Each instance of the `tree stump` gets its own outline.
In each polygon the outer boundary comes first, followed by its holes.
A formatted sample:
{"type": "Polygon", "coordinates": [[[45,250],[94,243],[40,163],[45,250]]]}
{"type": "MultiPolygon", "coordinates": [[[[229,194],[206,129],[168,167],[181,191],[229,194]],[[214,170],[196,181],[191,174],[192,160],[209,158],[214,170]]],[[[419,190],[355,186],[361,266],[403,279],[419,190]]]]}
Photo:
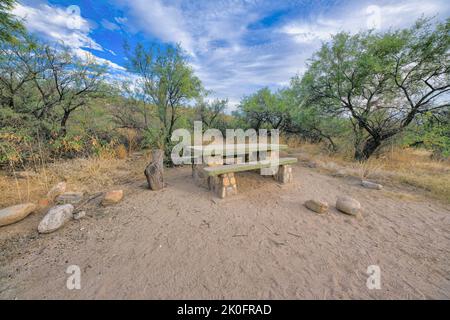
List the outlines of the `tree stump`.
{"type": "Polygon", "coordinates": [[[163,163],[164,155],[164,150],[157,149],[152,151],[152,160],[145,170],[144,173],[147,179],[148,185],[151,190],[160,190],[164,188],[164,183],[163,172],[164,167],[163,163]]]}

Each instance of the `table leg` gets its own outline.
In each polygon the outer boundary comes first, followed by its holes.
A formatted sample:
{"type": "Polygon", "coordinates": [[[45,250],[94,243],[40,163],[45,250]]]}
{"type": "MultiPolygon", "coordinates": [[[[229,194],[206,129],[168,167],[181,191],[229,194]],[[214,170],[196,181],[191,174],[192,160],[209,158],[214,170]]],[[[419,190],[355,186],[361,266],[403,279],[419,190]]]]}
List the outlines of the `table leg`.
{"type": "Polygon", "coordinates": [[[278,171],[274,176],[275,179],[280,183],[285,184],[290,183],[293,181],[292,166],[290,165],[280,165],[278,169],[278,171]]]}
{"type": "Polygon", "coordinates": [[[211,177],[210,181],[210,185],[211,189],[215,192],[218,197],[223,199],[224,198],[232,195],[236,195],[237,193],[237,188],[236,179],[234,175],[234,173],[226,173],[228,174],[223,174],[215,177],[211,177]]]}

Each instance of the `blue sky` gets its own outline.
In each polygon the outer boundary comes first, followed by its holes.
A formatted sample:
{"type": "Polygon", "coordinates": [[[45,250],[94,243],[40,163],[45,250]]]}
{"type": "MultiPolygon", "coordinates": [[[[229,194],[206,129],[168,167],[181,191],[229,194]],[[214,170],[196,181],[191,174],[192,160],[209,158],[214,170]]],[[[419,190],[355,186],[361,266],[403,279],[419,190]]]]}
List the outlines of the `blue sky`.
{"type": "Polygon", "coordinates": [[[441,21],[450,15],[450,3],[446,0],[349,1],[335,0],[286,0],[282,1],[258,0],[86,0],[79,1],[62,0],[22,0],[13,12],[24,19],[27,28],[41,37],[51,41],[64,41],[76,54],[83,55],[89,52],[102,63],[109,63],[112,74],[119,79],[130,77],[125,68],[127,63],[123,48],[125,40],[132,45],[138,42],[166,44],[180,43],[188,54],[190,63],[206,88],[212,91],[211,98],[229,98],[231,110],[241,98],[265,86],[275,89],[288,85],[290,78],[296,74],[304,72],[307,61],[323,42],[329,40],[332,34],[342,31],[357,32],[371,27],[381,30],[408,26],[421,16],[434,16],[441,21]]]}

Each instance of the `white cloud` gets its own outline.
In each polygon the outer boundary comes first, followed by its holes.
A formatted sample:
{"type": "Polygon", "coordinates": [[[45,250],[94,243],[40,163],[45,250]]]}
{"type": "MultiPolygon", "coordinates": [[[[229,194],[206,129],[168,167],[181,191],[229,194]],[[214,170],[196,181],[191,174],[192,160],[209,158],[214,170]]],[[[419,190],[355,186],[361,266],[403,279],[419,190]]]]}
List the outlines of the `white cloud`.
{"type": "Polygon", "coordinates": [[[111,31],[115,31],[120,29],[120,26],[115,23],[112,22],[107,20],[108,19],[102,19],[101,24],[103,27],[104,28],[111,31]]]}
{"type": "Polygon", "coordinates": [[[117,55],[114,51],[109,49],[105,49],[106,51],[115,56],[117,56],[117,55]]]}
{"type": "Polygon", "coordinates": [[[95,60],[98,64],[105,65],[106,65],[113,69],[117,71],[126,71],[126,68],[123,67],[106,59],[96,56],[90,52],[81,48],[73,48],[72,51],[75,55],[82,59],[87,60],[95,60]]]}
{"type": "Polygon", "coordinates": [[[379,1],[375,3],[367,2],[350,3],[345,6],[335,8],[332,14],[322,14],[315,17],[311,17],[307,20],[292,21],[286,24],[277,31],[290,35],[297,43],[304,44],[329,40],[333,34],[343,31],[354,33],[371,28],[374,28],[382,31],[392,28],[400,28],[409,26],[422,16],[430,17],[441,14],[441,18],[446,16],[450,10],[448,4],[442,0],[423,1],[419,0],[401,1],[379,1]]]}
{"type": "MultiPolygon", "coordinates": [[[[377,27],[381,30],[408,26],[422,15],[429,16],[438,15],[441,19],[450,15],[450,7],[447,0],[376,0],[349,1],[299,0],[271,1],[267,0],[228,0],[224,1],[196,0],[113,0],[112,4],[117,5],[123,12],[117,17],[99,22],[103,27],[114,32],[120,28],[133,34],[140,33],[151,41],[157,40],[167,43],[180,43],[189,54],[191,63],[207,89],[214,90],[216,98],[229,98],[231,104],[236,104],[242,97],[266,86],[276,89],[286,86],[292,76],[305,70],[306,62],[319,47],[323,41],[328,41],[332,35],[340,31],[358,32],[372,26],[377,27]],[[282,18],[275,21],[270,20],[280,11],[282,18]],[[261,22],[269,16],[269,21],[261,22]]],[[[76,30],[66,29],[65,24],[65,11],[48,5],[35,8],[38,12],[24,10],[31,19],[28,26],[50,38],[64,40],[73,43],[75,48],[94,47],[98,50],[109,51],[93,41],[89,35],[93,27],[84,19],[80,21],[80,28],[76,30]]],[[[116,69],[122,67],[115,65],[116,69]]]]}
{"type": "Polygon", "coordinates": [[[100,51],[104,49],[99,44],[89,37],[89,33],[92,27],[89,22],[80,16],[74,15],[61,8],[56,7],[45,4],[35,7],[17,4],[12,13],[25,20],[25,24],[28,30],[50,40],[62,41],[66,45],[73,48],[86,47],[100,51]]]}
{"type": "Polygon", "coordinates": [[[120,1],[128,10],[129,17],[125,20],[122,18],[115,18],[122,23],[132,22],[131,26],[139,30],[156,37],[165,42],[174,43],[180,43],[186,51],[192,54],[194,52],[193,41],[186,29],[182,13],[177,7],[168,5],[158,0],[154,0],[150,2],[145,0],[120,1]]]}
{"type": "Polygon", "coordinates": [[[129,20],[125,17],[115,17],[114,19],[119,25],[123,25],[127,23],[128,21],[129,20]]]}
{"type": "Polygon", "coordinates": [[[126,12],[127,21],[123,21],[131,31],[141,31],[148,36],[170,43],[180,43],[189,54],[196,74],[200,77],[207,89],[213,90],[218,98],[230,98],[230,101],[237,102],[241,96],[262,85],[269,84],[278,84],[286,80],[286,67],[295,74],[296,67],[286,65],[290,59],[286,59],[282,62],[270,61],[273,57],[270,53],[271,47],[250,46],[245,43],[248,32],[248,25],[263,17],[263,10],[270,2],[258,0],[208,1],[180,1],[176,0],[163,2],[158,0],[149,1],[139,0],[126,1],[116,0],[126,12]],[[264,71],[271,68],[263,65],[265,58],[267,65],[273,65],[272,71],[278,75],[271,75],[264,71]],[[262,50],[268,51],[268,58],[258,57],[262,50]],[[281,78],[282,73],[285,78],[281,78]]]}
{"type": "Polygon", "coordinates": [[[325,41],[329,40],[331,37],[331,35],[337,30],[325,25],[319,25],[320,27],[315,26],[306,24],[299,24],[295,23],[293,24],[284,26],[281,30],[281,32],[285,33],[292,36],[298,43],[303,43],[307,44],[318,40],[325,41]]]}
{"type": "Polygon", "coordinates": [[[115,55],[113,51],[104,48],[89,36],[93,27],[89,22],[80,15],[72,13],[68,10],[46,4],[41,4],[35,7],[19,4],[17,4],[12,13],[23,19],[26,27],[30,32],[37,34],[41,37],[50,41],[54,41],[61,42],[70,49],[73,53],[82,58],[96,59],[97,63],[109,65],[112,68],[118,70],[124,70],[126,69],[108,60],[96,56],[84,49],[88,49],[109,52],[115,55]]]}
{"type": "MultiPolygon", "coordinates": [[[[390,28],[400,28],[409,26],[422,16],[433,16],[439,14],[438,19],[447,17],[450,11],[449,5],[441,0],[435,0],[427,2],[417,0],[405,1],[378,1],[377,11],[368,10],[371,3],[355,2],[326,10],[319,10],[297,18],[292,18],[278,26],[266,28],[256,31],[263,40],[261,45],[247,45],[245,39],[254,36],[250,30],[246,29],[237,37],[231,41],[229,46],[205,51],[204,55],[199,55],[197,63],[197,72],[207,87],[213,90],[221,97],[229,97],[233,101],[238,101],[243,95],[251,93],[265,85],[275,89],[286,86],[291,77],[298,73],[303,73],[306,68],[306,62],[320,46],[322,42],[330,41],[332,35],[342,31],[346,31],[354,33],[376,26],[381,30],[386,30],[390,28]],[[239,50],[234,50],[235,46],[239,46],[239,50]]],[[[244,19],[242,24],[237,24],[240,30],[249,20],[244,19]]]]}

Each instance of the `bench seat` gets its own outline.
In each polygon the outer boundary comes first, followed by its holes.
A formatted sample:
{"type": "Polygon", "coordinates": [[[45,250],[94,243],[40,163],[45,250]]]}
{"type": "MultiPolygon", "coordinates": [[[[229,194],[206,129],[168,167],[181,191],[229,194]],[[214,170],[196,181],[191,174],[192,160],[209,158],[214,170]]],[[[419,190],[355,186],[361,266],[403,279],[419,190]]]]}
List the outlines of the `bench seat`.
{"type": "MultiPolygon", "coordinates": [[[[269,160],[265,160],[263,161],[253,162],[238,164],[223,165],[207,167],[203,168],[208,176],[216,176],[229,173],[234,173],[253,170],[273,167],[273,163],[269,160]]],[[[294,164],[298,162],[297,158],[280,158],[277,165],[289,165],[294,164]]]]}

